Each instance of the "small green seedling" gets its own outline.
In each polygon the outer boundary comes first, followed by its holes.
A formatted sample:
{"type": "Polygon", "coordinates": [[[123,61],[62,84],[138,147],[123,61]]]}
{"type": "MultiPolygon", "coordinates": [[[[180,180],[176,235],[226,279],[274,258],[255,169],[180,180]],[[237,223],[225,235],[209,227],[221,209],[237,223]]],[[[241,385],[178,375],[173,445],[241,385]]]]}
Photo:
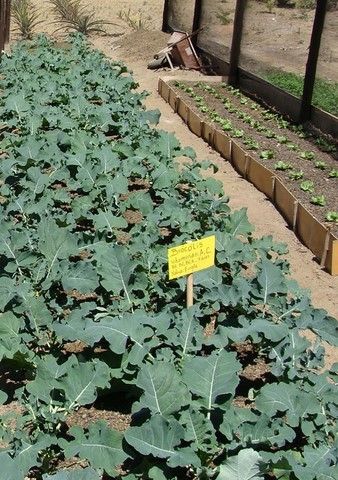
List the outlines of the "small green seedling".
{"type": "Polygon", "coordinates": [[[275,169],[278,170],[284,171],[287,170],[291,170],[293,169],[293,165],[288,163],[286,163],[282,161],[278,161],[274,166],[275,169]]]}
{"type": "Polygon", "coordinates": [[[291,179],[297,181],[295,180],[299,180],[302,179],[304,174],[302,170],[298,170],[300,171],[292,172],[290,173],[290,177],[291,179]]]}
{"type": "Polygon", "coordinates": [[[292,151],[296,151],[298,150],[298,146],[293,144],[291,144],[287,146],[288,149],[292,151]]]}
{"type": "Polygon", "coordinates": [[[234,136],[232,137],[238,138],[242,138],[244,135],[244,131],[240,129],[235,129],[232,134],[234,136]]]}
{"type": "Polygon", "coordinates": [[[331,152],[332,153],[337,151],[337,148],[329,142],[323,138],[321,137],[317,138],[316,141],[317,144],[320,148],[322,150],[329,153],[331,152]]]}
{"type": "Polygon", "coordinates": [[[269,138],[274,138],[276,137],[276,133],[272,130],[268,129],[265,133],[266,137],[269,138]]]}
{"type": "Polygon", "coordinates": [[[326,163],[322,161],[317,161],[315,164],[315,168],[322,170],[325,170],[326,166],[326,163]]]}
{"type": "Polygon", "coordinates": [[[300,158],[308,160],[313,160],[315,155],[314,156],[314,152],[310,151],[302,151],[302,153],[301,151],[299,155],[300,157],[300,158]]]}
{"type": "Polygon", "coordinates": [[[257,140],[251,137],[247,137],[243,139],[243,143],[246,145],[248,150],[258,150],[259,146],[257,140]]]}
{"type": "Polygon", "coordinates": [[[324,196],[325,195],[318,195],[316,196],[312,196],[311,200],[311,204],[312,203],[319,206],[325,206],[326,204],[326,200],[324,196]]]}
{"type": "Polygon", "coordinates": [[[333,169],[329,172],[328,177],[331,178],[338,178],[338,169],[333,169]]]}
{"type": "Polygon", "coordinates": [[[274,152],[270,150],[262,150],[260,154],[260,158],[265,159],[273,159],[275,156],[274,152]]]}
{"type": "Polygon", "coordinates": [[[329,222],[331,222],[338,223],[338,211],[330,211],[326,213],[325,219],[329,222]]]}
{"type": "Polygon", "coordinates": [[[302,182],[300,186],[300,189],[306,192],[313,193],[314,189],[313,182],[308,180],[303,182],[302,182]]]}

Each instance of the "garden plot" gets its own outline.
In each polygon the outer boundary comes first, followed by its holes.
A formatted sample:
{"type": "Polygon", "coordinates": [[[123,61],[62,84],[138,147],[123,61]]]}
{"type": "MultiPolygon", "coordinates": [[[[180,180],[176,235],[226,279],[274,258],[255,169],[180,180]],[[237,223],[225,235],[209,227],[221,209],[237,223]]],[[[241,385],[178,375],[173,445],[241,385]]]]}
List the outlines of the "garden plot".
{"type": "Polygon", "coordinates": [[[0,459],[3,478],[50,480],[141,478],[193,479],[204,476],[214,479],[245,477],[248,468],[258,478],[302,478],[334,477],[336,470],[337,367],[322,372],[325,356],[322,340],[337,346],[336,320],[312,306],[307,294],[289,276],[289,266],[283,255],[287,246],[273,242],[271,237],[254,238],[244,209],[231,212],[220,182],[200,174],[214,167],[209,161],[198,162],[193,148],[182,148],[174,135],[150,127],[158,120],[159,112],[145,111],[136,84],[123,63],[111,62],[75,34],[63,50],[43,36],[34,44],[22,45],[3,59],[0,108],[2,123],[0,275],[0,350],[2,367],[0,432],[3,448],[0,459]],[[168,279],[167,248],[210,235],[216,235],[216,265],[195,275],[194,307],[186,309],[184,279],[168,279]],[[103,421],[97,413],[100,405],[119,413],[124,427],[103,421]],[[97,410],[92,422],[78,422],[85,411],[97,410]],[[311,329],[316,339],[313,344],[300,334],[311,329]],[[177,158],[187,159],[181,169],[177,168],[177,158]]]}
{"type": "MultiPolygon", "coordinates": [[[[224,148],[220,146],[223,156],[232,161],[240,173],[251,181],[278,205],[290,224],[316,256],[333,273],[337,272],[337,260],[331,258],[335,253],[338,225],[338,205],[337,201],[338,169],[336,142],[331,138],[320,136],[315,137],[301,127],[294,126],[286,119],[246,97],[236,89],[223,83],[214,82],[210,85],[203,81],[192,83],[173,81],[168,86],[175,96],[171,98],[171,104],[185,120],[193,131],[202,136],[211,144],[220,143],[214,132],[223,132],[224,148]],[[330,236],[329,256],[331,261],[326,262],[327,237],[330,236]],[[282,190],[286,190],[280,202],[277,197],[282,190]],[[317,219],[318,229],[315,222],[311,219],[317,219]]],[[[170,103],[170,93],[166,88],[164,96],[170,103]]]]}

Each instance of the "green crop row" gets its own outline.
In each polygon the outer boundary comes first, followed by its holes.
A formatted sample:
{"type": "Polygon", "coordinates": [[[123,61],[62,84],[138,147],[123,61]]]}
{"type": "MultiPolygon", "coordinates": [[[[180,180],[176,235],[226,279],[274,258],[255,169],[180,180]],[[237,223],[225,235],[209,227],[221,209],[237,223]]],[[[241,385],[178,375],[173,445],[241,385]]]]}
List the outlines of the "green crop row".
{"type": "Polygon", "coordinates": [[[308,296],[289,276],[285,245],[274,243],[271,237],[255,238],[244,209],[231,212],[221,184],[200,171],[215,168],[207,161],[198,162],[192,148],[182,148],[175,136],[150,125],[158,120],[158,112],[145,111],[137,86],[123,64],[110,62],[75,34],[66,49],[60,49],[43,36],[34,44],[23,44],[3,59],[0,83],[1,142],[0,193],[0,356],[2,370],[12,382],[0,390],[1,479],[23,480],[28,477],[40,480],[231,479],[310,479],[335,478],[337,467],[337,364],[324,372],[325,353],[322,341],[337,345],[336,320],[312,306],[308,296]],[[186,308],[184,277],[168,280],[168,246],[177,246],[212,235],[216,237],[215,266],[194,274],[194,306],[186,308]],[[110,409],[129,410],[132,422],[123,432],[100,419],[86,425],[70,425],[69,416],[83,407],[95,407],[99,398],[110,409]],[[302,334],[309,328],[315,336],[313,345],[302,334]],[[252,379],[247,366],[261,365],[252,379]],[[177,160],[186,158],[178,169],[177,160]]]}

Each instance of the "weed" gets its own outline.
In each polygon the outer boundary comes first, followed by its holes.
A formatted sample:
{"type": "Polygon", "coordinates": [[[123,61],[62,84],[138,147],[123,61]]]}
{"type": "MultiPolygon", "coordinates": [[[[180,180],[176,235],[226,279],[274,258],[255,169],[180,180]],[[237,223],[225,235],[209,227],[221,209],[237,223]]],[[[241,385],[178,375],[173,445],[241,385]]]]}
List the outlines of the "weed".
{"type": "MultiPolygon", "coordinates": [[[[316,78],[312,102],[314,106],[316,106],[336,116],[338,115],[338,82],[331,82],[318,78],[316,78]]],[[[296,96],[300,98],[302,96],[304,80],[305,76],[289,72],[276,71],[265,75],[263,77],[271,83],[296,96]]]]}
{"type": "Polygon", "coordinates": [[[296,0],[296,6],[298,9],[305,10],[310,10],[315,8],[316,6],[316,0],[296,0]]]}
{"type": "Polygon", "coordinates": [[[269,14],[270,12],[271,14],[273,10],[276,6],[276,0],[266,0],[266,3],[269,14]]]}
{"type": "Polygon", "coordinates": [[[147,25],[147,22],[143,17],[141,10],[139,10],[136,12],[132,12],[131,8],[127,9],[129,10],[119,10],[117,14],[118,18],[124,22],[130,27],[134,30],[146,29],[147,25]]]}
{"type": "Polygon", "coordinates": [[[89,10],[86,6],[82,4],[82,0],[49,0],[53,7],[53,11],[57,19],[55,23],[61,24],[60,29],[65,28],[66,31],[75,31],[87,35],[95,33],[105,33],[103,26],[109,24],[113,24],[110,22],[96,19],[94,10],[89,10]]]}
{"type": "Polygon", "coordinates": [[[224,9],[220,9],[219,12],[216,13],[216,17],[220,22],[223,25],[228,25],[230,22],[231,24],[231,19],[229,18],[230,12],[229,12],[224,9]]]}
{"type": "Polygon", "coordinates": [[[22,38],[28,40],[32,39],[34,35],[34,31],[37,25],[43,22],[39,18],[40,13],[38,9],[34,6],[31,0],[12,0],[11,9],[11,15],[14,21],[17,30],[22,38]]]}

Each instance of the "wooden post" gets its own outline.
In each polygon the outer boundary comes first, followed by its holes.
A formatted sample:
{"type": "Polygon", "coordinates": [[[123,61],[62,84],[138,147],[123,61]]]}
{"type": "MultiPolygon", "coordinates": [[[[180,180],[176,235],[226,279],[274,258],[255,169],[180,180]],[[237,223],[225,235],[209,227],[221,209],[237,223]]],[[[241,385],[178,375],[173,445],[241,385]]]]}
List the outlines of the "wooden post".
{"type": "MultiPolygon", "coordinates": [[[[202,10],[203,0],[195,0],[194,12],[192,29],[192,33],[197,31],[200,29],[201,23],[201,16],[202,10]]],[[[196,48],[197,44],[197,35],[193,35],[195,36],[191,37],[191,41],[196,48]]]]}
{"type": "Polygon", "coordinates": [[[232,39],[230,56],[229,75],[229,81],[228,79],[230,85],[236,85],[238,82],[238,69],[240,54],[241,43],[243,31],[244,15],[245,14],[246,0],[237,0],[236,7],[233,29],[233,34],[232,39]]]}
{"type": "Polygon", "coordinates": [[[193,306],[193,274],[191,274],[187,276],[186,287],[186,294],[187,308],[193,306]]]}
{"type": "Polygon", "coordinates": [[[313,26],[308,56],[304,81],[302,99],[301,107],[299,117],[300,122],[303,123],[311,119],[311,107],[318,59],[322,34],[324,25],[327,5],[327,0],[322,0],[317,2],[317,4],[313,26]]]}
{"type": "Polygon", "coordinates": [[[2,51],[4,50],[5,40],[5,30],[6,32],[5,25],[5,18],[6,4],[6,0],[1,0],[0,5],[0,59],[1,57],[2,51]]]}
{"type": "Polygon", "coordinates": [[[169,0],[165,0],[164,3],[162,21],[162,32],[167,32],[168,30],[168,26],[169,8],[169,0]]]}
{"type": "Polygon", "coordinates": [[[9,43],[10,37],[10,25],[11,7],[11,0],[7,0],[6,4],[5,25],[6,25],[5,30],[5,40],[4,38],[5,44],[9,43]]]}

